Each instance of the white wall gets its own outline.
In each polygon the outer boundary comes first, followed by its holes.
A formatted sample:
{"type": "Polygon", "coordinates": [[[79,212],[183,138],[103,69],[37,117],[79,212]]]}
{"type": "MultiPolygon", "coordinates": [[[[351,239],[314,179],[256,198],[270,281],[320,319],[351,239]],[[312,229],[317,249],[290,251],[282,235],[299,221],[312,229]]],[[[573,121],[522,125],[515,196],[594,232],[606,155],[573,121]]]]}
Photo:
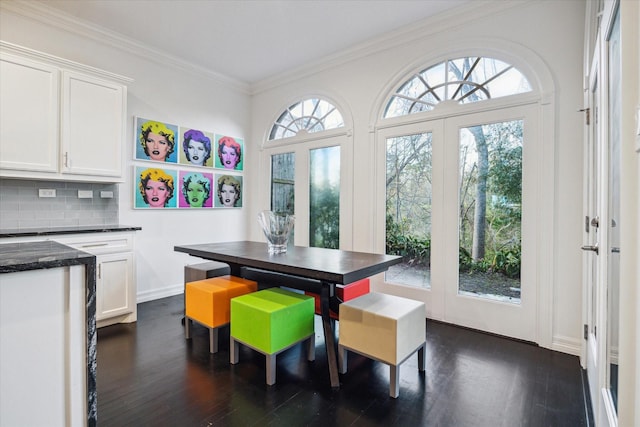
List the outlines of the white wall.
{"type": "Polygon", "coordinates": [[[142,55],[141,50],[116,48],[109,44],[109,36],[94,38],[94,33],[83,31],[75,25],[49,17],[41,21],[3,10],[0,19],[0,39],[53,55],[102,69],[134,79],[128,87],[128,109],[125,163],[126,184],[119,185],[119,219],[121,224],[141,226],[142,230],[136,236],[138,302],[145,301],[181,292],[183,288],[183,266],[199,260],[173,251],[173,245],[245,239],[245,209],[217,209],[195,212],[179,211],[133,210],[133,164],[150,165],[154,163],[132,161],[134,149],[134,116],[138,116],[243,137],[249,136],[250,97],[242,86],[236,82],[171,64],[166,60],[151,58],[142,55]]]}
{"type": "MultiPolygon", "coordinates": [[[[354,153],[353,249],[358,250],[374,250],[374,229],[372,212],[374,212],[373,173],[374,155],[372,130],[384,96],[391,87],[408,77],[410,71],[441,61],[447,51],[458,50],[463,46],[484,50],[493,39],[500,46],[512,44],[519,45],[538,56],[549,70],[556,92],[548,94],[555,103],[555,180],[552,187],[543,189],[554,193],[553,230],[550,223],[541,225],[551,236],[555,263],[550,274],[552,283],[548,284],[553,296],[547,300],[540,300],[540,304],[553,304],[543,309],[551,319],[539,319],[539,342],[543,345],[579,355],[581,340],[581,322],[582,282],[581,273],[582,145],[582,116],[576,112],[582,105],[582,60],[585,5],[583,1],[555,2],[498,3],[479,6],[468,15],[425,24],[422,28],[350,52],[348,60],[338,56],[331,64],[324,63],[315,73],[311,69],[297,70],[303,77],[268,82],[258,87],[252,103],[252,150],[258,150],[275,118],[291,102],[312,94],[320,94],[334,100],[352,120],[354,153]]],[[[255,198],[249,212],[268,207],[266,198],[261,207],[255,198]]],[[[252,191],[257,192],[257,180],[252,180],[252,191]]],[[[251,227],[252,236],[257,236],[257,227],[251,227]]],[[[250,163],[252,169],[258,169],[257,163],[250,163]]],[[[552,91],[554,87],[546,87],[544,91],[552,91]]]]}

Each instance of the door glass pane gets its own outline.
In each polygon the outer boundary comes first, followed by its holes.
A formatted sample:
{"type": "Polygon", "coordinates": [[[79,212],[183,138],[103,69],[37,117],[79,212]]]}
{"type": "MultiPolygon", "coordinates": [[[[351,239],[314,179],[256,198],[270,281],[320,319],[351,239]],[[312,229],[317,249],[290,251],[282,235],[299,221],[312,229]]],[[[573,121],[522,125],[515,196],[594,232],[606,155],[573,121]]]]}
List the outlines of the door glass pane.
{"type": "MultiPolygon", "coordinates": [[[[295,153],[284,153],[271,155],[271,210],[274,212],[291,214],[295,214],[294,209],[294,203],[295,183],[294,179],[295,173],[295,153]]],[[[295,225],[290,234],[288,242],[292,245],[295,240],[295,225]]]]}
{"type": "Polygon", "coordinates": [[[309,189],[310,207],[309,230],[309,246],[337,249],[339,248],[340,180],[340,146],[310,150],[310,185],[309,189]]]}
{"type": "Polygon", "coordinates": [[[522,169],[523,124],[521,120],[466,127],[460,130],[459,221],[459,294],[470,295],[520,304],[521,231],[522,169]]]}
{"type": "Polygon", "coordinates": [[[404,262],[391,267],[386,274],[386,280],[390,282],[425,288],[430,288],[430,268],[432,184],[432,133],[422,133],[391,138],[387,139],[386,154],[386,253],[404,256],[404,262]]]}

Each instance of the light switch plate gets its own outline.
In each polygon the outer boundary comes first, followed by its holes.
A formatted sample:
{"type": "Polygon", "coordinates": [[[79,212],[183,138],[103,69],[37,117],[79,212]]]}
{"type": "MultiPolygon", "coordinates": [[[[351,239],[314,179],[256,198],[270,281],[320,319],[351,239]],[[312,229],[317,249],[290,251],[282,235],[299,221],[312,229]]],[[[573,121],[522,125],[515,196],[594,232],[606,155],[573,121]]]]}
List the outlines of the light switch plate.
{"type": "Polygon", "coordinates": [[[89,190],[78,190],[78,198],[93,198],[93,191],[89,190]]]}
{"type": "Polygon", "coordinates": [[[113,198],[113,191],[100,191],[100,197],[104,199],[105,198],[113,198]]]}

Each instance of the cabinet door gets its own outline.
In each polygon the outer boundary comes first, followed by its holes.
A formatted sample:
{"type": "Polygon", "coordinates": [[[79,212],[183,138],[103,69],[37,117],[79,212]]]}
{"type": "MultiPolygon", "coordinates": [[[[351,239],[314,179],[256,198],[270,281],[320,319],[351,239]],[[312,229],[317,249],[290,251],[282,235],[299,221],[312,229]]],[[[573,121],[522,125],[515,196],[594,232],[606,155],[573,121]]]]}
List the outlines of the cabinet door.
{"type": "Polygon", "coordinates": [[[0,169],[28,171],[58,172],[58,138],[59,72],[57,68],[24,58],[3,53],[0,58],[0,169]]]}
{"type": "Polygon", "coordinates": [[[136,299],[133,283],[133,252],[108,254],[98,256],[97,261],[98,267],[96,289],[96,320],[100,320],[116,316],[133,312],[136,304],[135,297],[136,299]]]}
{"type": "Polygon", "coordinates": [[[77,73],[64,71],[62,83],[62,173],[73,174],[117,177],[122,178],[122,147],[125,143],[124,138],[124,116],[126,97],[126,88],[121,85],[77,73]]]}

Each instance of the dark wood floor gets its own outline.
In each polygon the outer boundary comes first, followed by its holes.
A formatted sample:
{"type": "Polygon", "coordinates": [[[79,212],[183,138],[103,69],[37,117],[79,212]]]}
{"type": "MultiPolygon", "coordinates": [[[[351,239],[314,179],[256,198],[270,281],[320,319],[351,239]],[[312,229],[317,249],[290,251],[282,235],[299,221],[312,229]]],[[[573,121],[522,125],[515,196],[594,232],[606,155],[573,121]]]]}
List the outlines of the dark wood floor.
{"type": "Polygon", "coordinates": [[[401,366],[399,399],[388,397],[388,366],[353,354],[349,354],[349,372],[341,377],[341,389],[331,391],[321,326],[316,322],[316,362],[307,362],[301,343],[277,357],[277,383],[270,387],[265,384],[264,356],[242,348],[239,365],[229,365],[228,329],[223,332],[219,353],[211,356],[208,351],[208,334],[204,328],[194,325],[194,339],[185,341],[181,324],[183,300],[181,295],[138,305],[138,323],[101,328],[98,334],[98,425],[102,427],[115,426],[386,426],[439,426],[472,427],[552,426],[565,427],[590,425],[578,358],[527,344],[431,321],[427,323],[426,373],[419,374],[416,355],[401,366]]]}

